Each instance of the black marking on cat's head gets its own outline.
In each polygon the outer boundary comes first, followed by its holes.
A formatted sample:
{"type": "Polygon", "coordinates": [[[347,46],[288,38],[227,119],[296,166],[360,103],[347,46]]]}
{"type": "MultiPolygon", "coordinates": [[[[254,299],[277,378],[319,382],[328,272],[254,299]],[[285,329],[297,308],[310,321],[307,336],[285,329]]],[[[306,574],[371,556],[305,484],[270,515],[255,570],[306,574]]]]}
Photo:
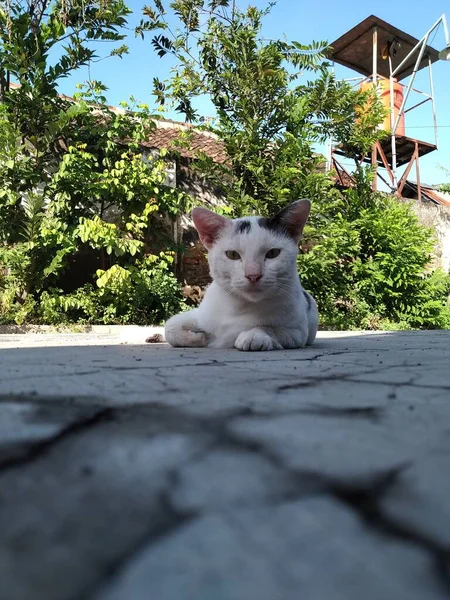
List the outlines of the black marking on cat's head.
{"type": "Polygon", "coordinates": [[[249,233],[251,229],[251,222],[246,220],[242,220],[244,221],[239,221],[236,226],[235,233],[238,234],[249,233]]]}
{"type": "Polygon", "coordinates": [[[277,233],[282,235],[286,237],[290,237],[287,227],[276,217],[261,217],[257,220],[260,227],[268,230],[273,233],[277,233]]]}
{"type": "Polygon", "coordinates": [[[307,302],[308,308],[308,312],[311,308],[312,304],[311,296],[304,290],[303,289],[303,294],[307,302]]]}
{"type": "Polygon", "coordinates": [[[304,226],[309,215],[311,203],[306,198],[295,202],[284,208],[274,216],[269,218],[260,218],[257,223],[262,227],[274,233],[282,235],[292,239],[298,243],[301,238],[304,226]]]}

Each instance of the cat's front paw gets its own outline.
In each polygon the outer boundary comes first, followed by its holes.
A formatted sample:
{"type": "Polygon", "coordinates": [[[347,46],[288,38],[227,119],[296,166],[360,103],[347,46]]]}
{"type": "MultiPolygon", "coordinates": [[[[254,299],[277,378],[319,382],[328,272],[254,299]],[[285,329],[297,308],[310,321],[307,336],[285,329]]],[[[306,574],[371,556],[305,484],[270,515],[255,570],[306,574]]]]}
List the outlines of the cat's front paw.
{"type": "Polygon", "coordinates": [[[199,327],[195,319],[190,318],[189,313],[182,313],[171,318],[165,325],[165,338],[168,343],[175,347],[207,347],[210,340],[210,335],[205,331],[199,327]]]}
{"type": "Polygon", "coordinates": [[[190,329],[189,326],[184,326],[181,335],[181,342],[183,342],[178,345],[189,347],[207,347],[210,339],[208,333],[194,326],[190,329]]]}
{"type": "Polygon", "coordinates": [[[282,349],[281,345],[263,330],[256,328],[240,333],[235,342],[235,347],[242,351],[266,351],[282,349]]]}

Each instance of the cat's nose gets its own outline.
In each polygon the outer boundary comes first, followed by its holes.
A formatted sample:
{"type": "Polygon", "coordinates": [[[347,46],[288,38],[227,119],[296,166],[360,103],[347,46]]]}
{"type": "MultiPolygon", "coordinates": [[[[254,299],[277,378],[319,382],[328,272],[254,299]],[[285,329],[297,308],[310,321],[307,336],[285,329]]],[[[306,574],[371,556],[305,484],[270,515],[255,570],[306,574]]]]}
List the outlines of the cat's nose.
{"type": "Polygon", "coordinates": [[[263,274],[257,273],[259,274],[247,274],[246,277],[250,282],[255,283],[261,279],[262,275],[263,274]]]}

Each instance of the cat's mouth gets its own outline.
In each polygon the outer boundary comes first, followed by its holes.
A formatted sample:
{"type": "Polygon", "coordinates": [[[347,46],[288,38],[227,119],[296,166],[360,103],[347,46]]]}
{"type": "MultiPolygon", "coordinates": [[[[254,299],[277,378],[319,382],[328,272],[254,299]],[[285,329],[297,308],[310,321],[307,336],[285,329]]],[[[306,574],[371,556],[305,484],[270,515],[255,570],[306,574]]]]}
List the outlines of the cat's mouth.
{"type": "Polygon", "coordinates": [[[266,287],[264,283],[263,283],[259,281],[255,282],[251,282],[245,283],[243,284],[241,289],[244,289],[245,291],[254,292],[260,293],[260,292],[264,291],[265,287],[266,287]]]}
{"type": "Polygon", "coordinates": [[[232,295],[239,296],[248,300],[255,301],[262,299],[268,292],[269,294],[272,287],[265,282],[258,281],[253,283],[249,282],[238,282],[233,285],[227,286],[228,292],[232,295]]]}
{"type": "Polygon", "coordinates": [[[246,285],[240,287],[236,290],[238,294],[249,300],[258,300],[262,298],[266,294],[268,290],[267,286],[257,283],[246,285]]]}

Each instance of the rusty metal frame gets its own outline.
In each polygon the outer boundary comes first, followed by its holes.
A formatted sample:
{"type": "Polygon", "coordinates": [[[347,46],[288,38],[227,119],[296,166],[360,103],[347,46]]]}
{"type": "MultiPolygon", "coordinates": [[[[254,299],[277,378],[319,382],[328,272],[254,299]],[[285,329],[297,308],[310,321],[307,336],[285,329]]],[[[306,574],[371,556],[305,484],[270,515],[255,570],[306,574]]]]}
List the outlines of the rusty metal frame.
{"type": "MultiPolygon", "coordinates": [[[[396,132],[402,117],[407,113],[431,101],[434,135],[434,147],[438,148],[438,135],[432,65],[432,61],[429,56],[425,54],[431,34],[442,24],[447,45],[450,49],[448,28],[445,15],[442,15],[417,43],[399,65],[393,68],[391,55],[389,58],[389,72],[391,121],[391,129],[390,134],[392,159],[388,160],[380,142],[376,143],[372,150],[371,162],[375,172],[373,188],[376,189],[378,176],[386,183],[385,179],[378,172],[380,166],[379,159],[386,170],[390,181],[388,185],[394,193],[401,196],[406,180],[415,162],[419,199],[421,196],[420,171],[420,141],[414,138],[410,138],[414,143],[414,150],[403,174],[399,180],[397,161],[397,140],[396,132]],[[409,76],[408,85],[400,84],[406,90],[397,115],[395,115],[394,96],[394,84],[396,74],[400,72],[406,62],[412,58],[417,55],[412,73],[409,76]],[[428,61],[424,68],[428,68],[429,74],[430,93],[424,92],[413,87],[417,72],[423,67],[422,61],[428,56],[428,61]],[[408,108],[405,107],[412,91],[422,95],[426,98],[408,108]]],[[[377,75],[378,47],[378,30],[375,24],[372,30],[372,75],[364,77],[357,77],[347,80],[355,86],[364,81],[372,81],[375,86],[379,80],[387,78],[377,75]]],[[[333,140],[330,138],[329,156],[330,169],[335,163],[333,140]]],[[[343,167],[339,165],[348,177],[352,177],[343,167]]],[[[364,162],[365,157],[360,161],[364,162]]]]}
{"type": "Polygon", "coordinates": [[[372,166],[375,172],[375,176],[372,185],[372,189],[375,190],[377,189],[377,177],[379,177],[394,193],[396,190],[394,183],[394,177],[385,153],[379,141],[374,145],[372,152],[372,166]],[[381,160],[388,174],[390,181],[390,183],[379,173],[378,168],[378,156],[381,160]]]}
{"type": "Polygon", "coordinates": [[[392,184],[394,184],[394,177],[391,169],[387,159],[383,150],[380,142],[378,140],[375,145],[377,152],[380,157],[387,172],[391,180],[392,184]]]}
{"type": "Polygon", "coordinates": [[[407,178],[415,162],[418,176],[420,181],[420,168],[419,164],[420,160],[419,151],[418,140],[415,144],[415,149],[413,153],[406,169],[398,183],[398,186],[396,192],[400,198],[404,187],[406,183],[407,178]]]}
{"type": "MultiPolygon", "coordinates": [[[[416,169],[416,175],[418,194],[418,199],[421,200],[420,156],[419,141],[415,139],[415,147],[408,164],[400,180],[396,183],[389,163],[380,142],[375,143],[372,152],[371,162],[375,175],[372,185],[374,192],[377,188],[377,178],[380,178],[398,197],[402,197],[402,192],[406,183],[408,175],[415,163],[416,169]],[[389,181],[378,172],[378,157],[380,158],[389,177],[389,181]]],[[[342,179],[342,174],[345,174],[349,181],[354,181],[354,177],[351,174],[336,158],[332,151],[331,158],[331,163],[335,170],[340,184],[345,187],[348,184],[342,179]]]]}
{"type": "Polygon", "coordinates": [[[334,168],[337,174],[340,184],[344,187],[347,185],[342,178],[342,173],[343,173],[347,176],[349,180],[354,181],[354,178],[336,158],[333,152],[332,151],[331,158],[331,163],[334,168]]]}

